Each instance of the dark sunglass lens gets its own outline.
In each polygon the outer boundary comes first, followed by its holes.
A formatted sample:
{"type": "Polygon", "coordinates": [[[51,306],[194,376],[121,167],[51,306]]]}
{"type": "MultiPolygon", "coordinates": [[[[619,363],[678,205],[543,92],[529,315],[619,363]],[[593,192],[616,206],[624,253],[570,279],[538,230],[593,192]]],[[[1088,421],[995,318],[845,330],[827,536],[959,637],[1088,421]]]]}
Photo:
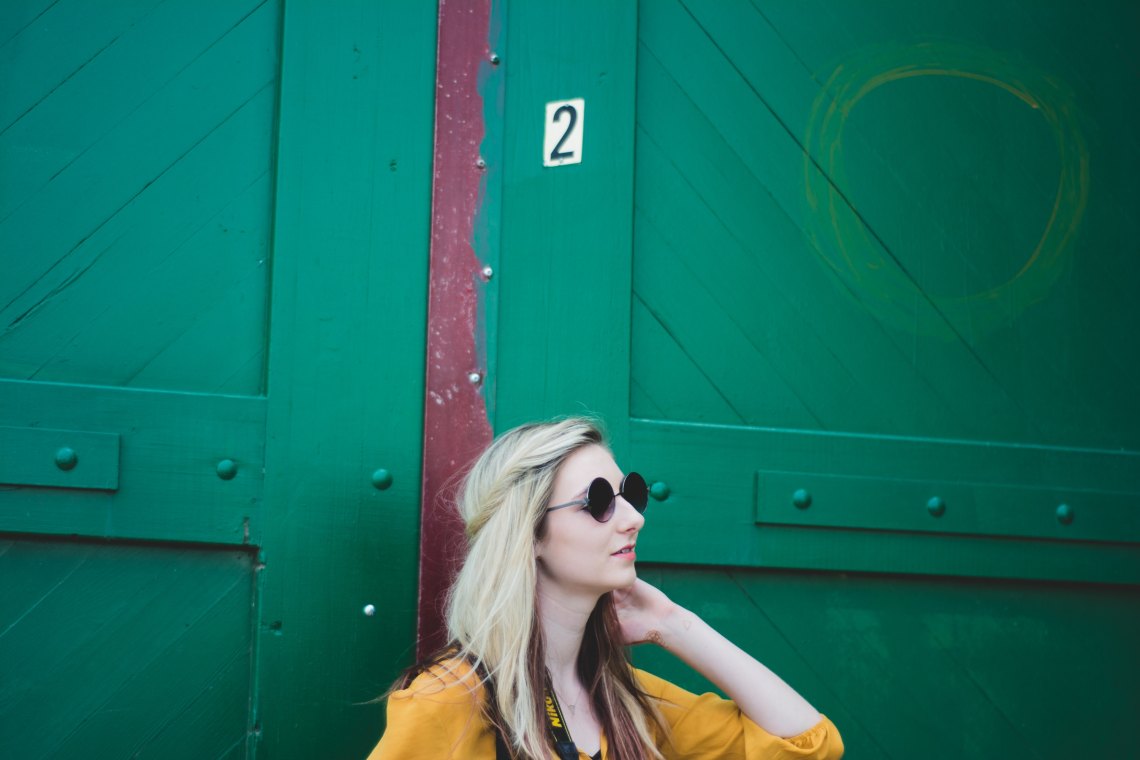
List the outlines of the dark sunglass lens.
{"type": "Polygon", "coordinates": [[[589,488],[587,496],[588,500],[588,509],[592,517],[599,522],[607,522],[612,516],[614,509],[614,493],[612,487],[606,479],[598,477],[592,482],[589,488]]]}
{"type": "Polygon", "coordinates": [[[639,512],[644,512],[647,506],[648,498],[648,489],[645,481],[639,473],[631,472],[626,477],[623,483],[622,490],[623,497],[639,512]]]}

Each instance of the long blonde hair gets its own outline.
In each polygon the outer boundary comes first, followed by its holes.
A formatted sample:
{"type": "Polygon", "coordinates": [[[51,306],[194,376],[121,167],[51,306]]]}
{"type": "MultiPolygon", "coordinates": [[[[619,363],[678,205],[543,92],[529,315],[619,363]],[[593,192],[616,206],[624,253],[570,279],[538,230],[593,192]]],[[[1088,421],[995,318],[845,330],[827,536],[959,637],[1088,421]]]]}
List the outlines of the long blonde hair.
{"type": "MultiPolygon", "coordinates": [[[[466,527],[469,550],[448,599],[447,622],[453,652],[470,662],[490,683],[494,699],[485,706],[487,717],[500,731],[517,756],[543,758],[550,756],[543,707],[545,676],[544,642],[536,602],[537,572],[535,545],[545,530],[545,509],[551,497],[556,471],[569,455],[588,444],[606,445],[600,425],[589,418],[570,418],[552,422],[523,425],[502,435],[477,459],[463,483],[457,504],[466,527]]],[[[611,595],[604,594],[590,617],[576,668],[609,740],[610,756],[616,760],[639,760],[659,756],[653,733],[662,726],[657,709],[638,686],[622,644],[611,595]]]]}

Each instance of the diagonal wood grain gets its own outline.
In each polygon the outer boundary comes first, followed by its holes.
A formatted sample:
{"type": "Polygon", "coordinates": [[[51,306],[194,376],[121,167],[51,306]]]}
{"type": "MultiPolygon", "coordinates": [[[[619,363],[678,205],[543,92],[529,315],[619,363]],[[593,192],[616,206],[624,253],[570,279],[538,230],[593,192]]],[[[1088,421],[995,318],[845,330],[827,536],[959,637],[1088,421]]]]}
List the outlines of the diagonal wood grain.
{"type": "MultiPolygon", "coordinates": [[[[1000,325],[993,322],[994,306],[981,300],[975,314],[946,300],[952,295],[981,293],[1022,265],[1040,231],[1056,188],[1057,146],[1038,114],[993,83],[930,76],[887,85],[861,101],[832,151],[844,150],[846,171],[831,175],[827,149],[810,142],[817,107],[828,104],[828,77],[847,57],[877,48],[904,57],[908,44],[966,26],[910,6],[894,18],[854,19],[849,10],[823,4],[796,11],[765,2],[661,1],[647,4],[639,19],[637,207],[657,225],[656,243],[640,233],[635,242],[635,270],[647,276],[679,254],[702,263],[690,269],[751,340],[816,414],[821,429],[993,439],[1091,447],[1138,441],[1120,420],[1140,415],[1140,399],[1125,391],[1140,369],[1122,326],[1137,306],[1119,287],[1136,279],[1135,266],[1101,252],[1118,249],[1124,210],[1110,179],[1101,174],[1101,207],[1088,211],[1078,239],[1068,242],[1068,268],[1044,298],[1010,289],[994,296],[1005,311],[1000,325]],[[870,249],[845,253],[867,276],[836,268],[830,226],[849,217],[870,249]],[[898,270],[911,282],[914,299],[887,304],[874,282],[876,261],[898,270]],[[819,186],[834,187],[841,209],[812,204],[819,186]],[[924,100],[933,90],[944,100],[924,100]]],[[[1009,23],[961,42],[1008,57],[1013,77],[1022,51],[1040,54],[1033,69],[1079,88],[1066,118],[1073,121],[1076,107],[1126,119],[1126,106],[1094,101],[1088,78],[1094,57],[1118,70],[1117,51],[1077,53],[1075,42],[1048,53],[1069,20],[1056,8],[1022,27],[1009,23]]],[[[666,300],[635,279],[634,288],[658,319],[694,320],[678,288],[666,300]]],[[[1138,165],[1132,132],[1117,139],[1095,132],[1087,136],[1111,165],[1138,165]]],[[[677,398],[665,400],[659,388],[644,416],[669,418],[677,398]]],[[[794,424],[794,417],[768,412],[753,424],[794,424]]],[[[640,374],[633,381],[644,390],[653,383],[640,374]]],[[[714,386],[726,380],[709,370],[714,386]]],[[[733,407],[745,403],[729,393],[733,407]]]]}
{"type": "Polygon", "coordinates": [[[22,756],[78,756],[96,749],[101,757],[129,756],[214,757],[247,732],[246,717],[250,695],[251,649],[250,637],[253,584],[252,554],[243,551],[178,548],[142,545],[15,539],[0,558],[0,576],[34,587],[30,593],[0,595],[0,620],[10,621],[0,638],[0,661],[5,662],[5,677],[0,685],[0,730],[8,747],[18,748],[22,756]]]}
{"type": "MultiPolygon", "coordinates": [[[[36,68],[34,56],[18,56],[16,71],[33,94],[14,94],[32,103],[0,135],[0,153],[21,170],[0,173],[0,245],[22,252],[0,262],[0,377],[257,395],[264,389],[263,361],[272,192],[271,155],[276,103],[278,9],[276,3],[251,0],[238,4],[169,3],[121,7],[96,23],[98,48],[62,80],[36,68]]],[[[17,53],[51,25],[52,13],[43,14],[8,45],[17,53]]]]}

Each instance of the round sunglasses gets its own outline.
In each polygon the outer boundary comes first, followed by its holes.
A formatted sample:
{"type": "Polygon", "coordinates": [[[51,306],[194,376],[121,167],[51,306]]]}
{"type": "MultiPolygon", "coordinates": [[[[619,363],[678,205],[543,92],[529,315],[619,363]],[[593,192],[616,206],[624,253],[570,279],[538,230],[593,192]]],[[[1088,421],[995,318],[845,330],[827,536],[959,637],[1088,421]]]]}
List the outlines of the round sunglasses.
{"type": "Polygon", "coordinates": [[[648,488],[642,476],[635,472],[630,472],[622,479],[619,491],[615,494],[609,482],[605,478],[599,477],[593,480],[587,490],[585,498],[556,505],[548,508],[546,512],[573,506],[584,506],[596,521],[602,523],[608,522],[613,516],[616,506],[616,496],[620,495],[640,513],[644,513],[648,502],[648,488]]]}

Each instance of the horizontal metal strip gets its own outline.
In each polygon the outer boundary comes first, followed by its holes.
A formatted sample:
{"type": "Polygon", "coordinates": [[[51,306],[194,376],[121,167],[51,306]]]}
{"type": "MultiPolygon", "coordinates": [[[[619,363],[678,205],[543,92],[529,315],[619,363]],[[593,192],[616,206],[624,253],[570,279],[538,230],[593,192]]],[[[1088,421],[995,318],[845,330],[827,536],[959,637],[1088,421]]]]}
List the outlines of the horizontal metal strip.
{"type": "Polygon", "coordinates": [[[119,466],[119,435],[82,431],[16,427],[0,427],[0,484],[48,486],[62,488],[115,490],[118,486],[119,466]]]}
{"type": "Polygon", "coordinates": [[[888,572],[1122,583],[1140,583],[1140,557],[1136,512],[1140,511],[1140,453],[1084,449],[660,422],[639,419],[631,420],[630,449],[618,452],[622,466],[643,473],[654,494],[637,550],[643,560],[672,563],[888,572]],[[811,498],[810,507],[798,509],[792,499],[801,487],[811,498]],[[945,502],[941,517],[934,517],[926,506],[936,496],[945,502]],[[1072,510],[1068,525],[1057,518],[1061,502],[1072,510]]]}
{"type": "Polygon", "coordinates": [[[837,476],[815,473],[757,471],[756,478],[755,522],[765,524],[910,531],[1010,537],[1140,543],[1140,495],[1068,488],[1046,488],[1012,484],[978,483],[837,476]]]}
{"type": "Polygon", "coordinates": [[[103,475],[77,488],[61,488],[38,477],[29,477],[20,485],[0,485],[0,531],[229,544],[258,543],[261,527],[266,402],[264,398],[163,392],[91,386],[0,380],[0,426],[26,431],[36,429],[59,447],[35,458],[48,457],[47,468],[58,468],[59,448],[72,448],[76,457],[75,472],[108,457],[112,439],[118,459],[116,481],[109,480],[106,461],[103,475]]]}

